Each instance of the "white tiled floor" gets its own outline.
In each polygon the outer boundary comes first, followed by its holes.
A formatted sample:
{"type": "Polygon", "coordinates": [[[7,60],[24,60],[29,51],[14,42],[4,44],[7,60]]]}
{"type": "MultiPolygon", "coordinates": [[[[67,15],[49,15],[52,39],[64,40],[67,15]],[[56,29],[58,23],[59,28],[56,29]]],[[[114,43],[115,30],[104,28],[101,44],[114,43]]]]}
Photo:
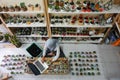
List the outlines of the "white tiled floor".
{"type": "MultiPolygon", "coordinates": [[[[61,44],[61,48],[62,47],[64,52],[66,56],[68,56],[70,51],[86,51],[97,50],[98,54],[99,52],[100,61],[101,67],[102,65],[103,74],[102,76],[90,77],[80,77],[82,76],[78,77],[69,75],[43,75],[37,76],[25,74],[26,75],[15,75],[14,79],[10,79],[13,80],[113,80],[111,79],[116,78],[116,80],[120,80],[120,53],[119,55],[120,51],[120,47],[114,47],[110,45],[103,45],[87,44],[61,44]]],[[[26,47],[30,46],[29,45],[25,46],[27,45],[23,45],[20,50],[21,50],[25,51],[26,47]]],[[[42,43],[41,45],[43,46],[42,43]]],[[[2,50],[4,49],[0,49],[2,50]]],[[[13,50],[12,48],[11,50],[13,50]]],[[[19,50],[18,51],[19,53],[19,50]]],[[[0,52],[1,54],[1,51],[0,52]]]]}

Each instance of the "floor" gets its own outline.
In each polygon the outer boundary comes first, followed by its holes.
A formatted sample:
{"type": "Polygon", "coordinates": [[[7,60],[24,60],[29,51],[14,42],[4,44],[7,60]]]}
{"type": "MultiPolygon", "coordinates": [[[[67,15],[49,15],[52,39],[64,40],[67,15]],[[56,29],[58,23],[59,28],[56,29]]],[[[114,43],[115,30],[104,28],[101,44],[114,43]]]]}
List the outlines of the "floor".
{"type": "MultiPolygon", "coordinates": [[[[31,74],[29,75],[30,74],[18,75],[13,75],[15,76],[11,79],[9,80],[120,80],[120,47],[114,47],[110,45],[104,45],[88,44],[61,44],[61,48],[62,47],[64,52],[66,56],[68,56],[70,51],[87,51],[96,50],[99,55],[100,62],[102,71],[102,75],[101,76],[89,77],[88,76],[86,77],[78,76],[80,77],[74,76],[69,75],[71,74],[65,75],[45,75],[35,76],[31,74]]],[[[31,44],[24,44],[21,48],[17,49],[11,48],[5,48],[5,46],[0,45],[0,53],[1,55],[6,52],[3,51],[11,51],[15,50],[20,53],[26,52],[25,49],[31,44]]],[[[39,44],[42,46],[43,46],[43,44],[39,44]]]]}

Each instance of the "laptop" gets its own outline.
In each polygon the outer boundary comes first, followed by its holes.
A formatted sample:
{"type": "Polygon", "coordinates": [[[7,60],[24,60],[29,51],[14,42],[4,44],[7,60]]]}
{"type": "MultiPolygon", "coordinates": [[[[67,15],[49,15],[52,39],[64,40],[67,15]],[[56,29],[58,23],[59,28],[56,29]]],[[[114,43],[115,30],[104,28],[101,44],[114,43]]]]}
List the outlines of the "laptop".
{"type": "Polygon", "coordinates": [[[37,60],[32,63],[28,63],[29,68],[30,68],[35,75],[39,75],[43,73],[48,67],[47,63],[46,62],[42,63],[41,58],[38,58],[37,60]]]}

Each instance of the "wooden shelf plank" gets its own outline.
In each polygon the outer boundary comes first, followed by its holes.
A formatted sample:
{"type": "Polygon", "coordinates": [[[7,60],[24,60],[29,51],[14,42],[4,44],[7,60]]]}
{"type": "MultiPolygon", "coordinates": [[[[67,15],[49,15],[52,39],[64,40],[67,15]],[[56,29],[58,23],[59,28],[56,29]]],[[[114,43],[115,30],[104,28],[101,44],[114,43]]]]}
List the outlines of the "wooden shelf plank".
{"type": "Polygon", "coordinates": [[[109,25],[107,24],[103,26],[99,25],[73,25],[67,24],[69,25],[63,25],[59,24],[53,25],[51,23],[50,27],[93,27],[98,28],[96,27],[101,28],[105,28],[112,27],[112,25],[110,23],[109,25]]]}
{"type": "Polygon", "coordinates": [[[46,23],[37,23],[35,24],[6,24],[7,27],[46,27],[46,23]]]}
{"type": "Polygon", "coordinates": [[[62,41],[59,43],[101,43],[101,41],[62,41]]]}
{"type": "Polygon", "coordinates": [[[68,35],[52,35],[52,37],[104,37],[104,34],[100,34],[102,35],[95,35],[91,36],[81,35],[76,36],[78,35],[70,35],[72,36],[68,35]]]}

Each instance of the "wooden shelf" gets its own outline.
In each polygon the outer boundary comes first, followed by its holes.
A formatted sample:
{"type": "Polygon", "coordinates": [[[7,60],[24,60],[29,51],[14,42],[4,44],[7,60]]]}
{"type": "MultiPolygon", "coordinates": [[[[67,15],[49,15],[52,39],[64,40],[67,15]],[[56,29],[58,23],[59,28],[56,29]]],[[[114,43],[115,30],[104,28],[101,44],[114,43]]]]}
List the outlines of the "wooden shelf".
{"type": "Polygon", "coordinates": [[[46,23],[38,23],[34,24],[32,23],[30,24],[6,24],[7,27],[46,27],[46,23]]]}
{"type": "MultiPolygon", "coordinates": [[[[96,25],[89,24],[91,25],[79,25],[76,20],[76,24],[73,24],[75,25],[64,23],[66,24],[56,24],[54,25],[50,23],[50,16],[51,14],[58,15],[72,15],[70,16],[78,14],[90,15],[88,14],[95,15],[99,14],[114,13],[120,13],[120,6],[114,5],[113,6],[111,10],[100,12],[85,12],[79,11],[71,12],[61,11],[57,12],[54,10],[50,10],[48,7],[48,0],[22,0],[24,3],[25,1],[26,6],[31,3],[31,4],[36,5],[34,4],[39,3],[41,6],[41,11],[27,11],[5,12],[0,12],[0,14],[7,14],[5,13],[12,15],[17,14],[24,15],[22,14],[26,15],[24,16],[34,14],[36,15],[37,13],[44,14],[45,18],[44,23],[34,24],[33,23],[29,24],[6,24],[5,21],[2,21],[11,34],[13,33],[8,29],[12,27],[13,28],[18,28],[33,27],[46,27],[47,29],[48,36],[47,34],[47,36],[35,35],[16,35],[18,36],[16,37],[21,39],[23,43],[31,43],[35,42],[40,43],[45,43],[45,41],[42,41],[41,37],[61,37],[66,38],[64,37],[68,38],[71,37],[75,38],[75,42],[74,39],[70,41],[62,41],[62,43],[99,43],[103,40],[100,40],[106,36],[106,33],[108,33],[108,30],[106,30],[106,32],[104,34],[91,36],[87,35],[52,35],[52,31],[51,33],[52,27],[60,28],[59,27],[67,28],[71,28],[71,27],[76,29],[77,28],[91,28],[89,29],[93,28],[97,29],[102,28],[108,29],[112,27],[112,24],[100,25],[94,24],[96,25]],[[88,38],[88,39],[87,41],[76,41],[76,38],[80,38],[78,37],[83,38],[88,38]],[[89,39],[89,38],[96,38],[94,37],[102,38],[100,39],[94,40],[89,39]],[[39,39],[35,40],[37,39],[34,40],[34,39],[29,40],[28,38],[32,38],[32,37],[34,38],[35,37],[40,39],[38,40],[39,39]],[[26,37],[28,37],[27,40],[26,37]],[[23,37],[23,41],[22,39],[23,37]]],[[[19,5],[20,1],[21,2],[20,0],[15,0],[17,1],[12,0],[6,1],[7,0],[3,0],[1,1],[0,1],[1,3],[6,4],[9,6],[9,5],[13,5],[15,4],[19,5]]],[[[120,30],[119,31],[120,33],[120,30]]]]}
{"type": "Polygon", "coordinates": [[[81,35],[75,36],[77,35],[52,35],[52,37],[104,37],[104,34],[100,34],[102,35],[95,35],[91,36],[81,35]]]}
{"type": "Polygon", "coordinates": [[[114,5],[113,5],[112,9],[107,11],[99,12],[80,12],[82,11],[69,12],[62,11],[62,10],[58,12],[54,11],[55,10],[48,9],[48,13],[59,14],[100,14],[113,13],[119,13],[120,11],[120,6],[114,5]]]}
{"type": "Polygon", "coordinates": [[[94,41],[88,41],[90,40],[86,41],[62,41],[59,43],[101,43],[101,41],[96,41],[98,40],[94,41]]]}
{"type": "Polygon", "coordinates": [[[68,24],[64,25],[60,24],[52,25],[51,23],[50,27],[90,27],[101,28],[105,28],[112,27],[112,25],[110,25],[106,24],[105,26],[97,25],[72,25],[68,24]]]}

